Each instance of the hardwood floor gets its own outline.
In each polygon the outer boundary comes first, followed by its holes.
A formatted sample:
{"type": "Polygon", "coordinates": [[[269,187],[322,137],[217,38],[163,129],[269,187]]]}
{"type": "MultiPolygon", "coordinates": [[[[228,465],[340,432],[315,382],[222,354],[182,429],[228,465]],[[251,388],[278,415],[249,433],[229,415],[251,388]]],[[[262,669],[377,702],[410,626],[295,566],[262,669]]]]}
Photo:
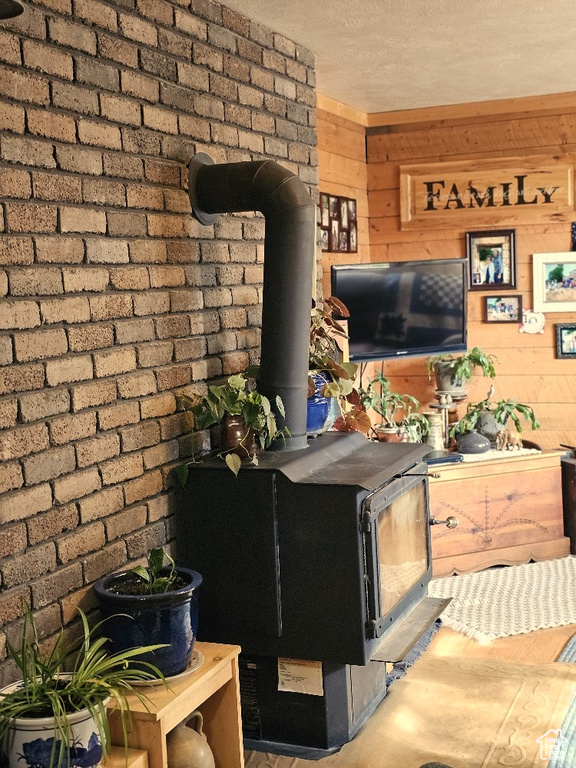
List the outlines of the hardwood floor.
{"type": "Polygon", "coordinates": [[[482,644],[477,641],[467,637],[462,633],[443,627],[435,636],[427,652],[432,655],[444,657],[489,658],[522,663],[540,663],[556,661],[559,655],[568,642],[576,633],[576,624],[498,639],[486,644],[482,644]]]}

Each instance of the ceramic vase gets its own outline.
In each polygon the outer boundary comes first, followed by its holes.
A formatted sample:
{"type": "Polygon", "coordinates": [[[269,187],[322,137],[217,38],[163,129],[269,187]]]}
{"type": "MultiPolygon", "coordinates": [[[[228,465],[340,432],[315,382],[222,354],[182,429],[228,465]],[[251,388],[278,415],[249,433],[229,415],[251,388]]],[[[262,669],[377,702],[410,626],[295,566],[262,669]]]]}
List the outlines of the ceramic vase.
{"type": "Polygon", "coordinates": [[[329,377],[325,372],[319,371],[311,371],[308,376],[313,380],[315,388],[314,394],[307,399],[307,433],[309,437],[314,437],[328,430],[333,422],[331,409],[332,401],[336,398],[322,397],[321,392],[324,385],[330,381],[329,377]]]}
{"type": "Polygon", "coordinates": [[[200,711],[195,711],[187,722],[179,725],[167,735],[167,762],[168,768],[215,768],[214,757],[202,729],[203,725],[203,718],[200,711]]]}
{"type": "Polygon", "coordinates": [[[475,430],[472,430],[461,437],[457,442],[457,449],[459,453],[470,454],[478,454],[483,453],[489,450],[491,446],[489,439],[475,430]]]}
{"type": "Polygon", "coordinates": [[[220,446],[221,450],[237,454],[241,458],[250,458],[256,455],[260,452],[260,446],[253,429],[247,429],[243,416],[238,415],[228,415],[223,421],[221,427],[220,446]]]}

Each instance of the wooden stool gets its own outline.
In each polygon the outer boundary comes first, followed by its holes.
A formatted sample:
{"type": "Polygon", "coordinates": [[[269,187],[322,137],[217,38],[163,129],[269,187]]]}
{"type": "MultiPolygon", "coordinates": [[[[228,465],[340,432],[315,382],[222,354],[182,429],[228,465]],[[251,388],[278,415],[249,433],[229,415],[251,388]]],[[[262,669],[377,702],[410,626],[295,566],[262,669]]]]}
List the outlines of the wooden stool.
{"type": "MultiPolygon", "coordinates": [[[[140,689],[148,698],[148,709],[133,695],[128,697],[133,720],[127,739],[130,747],[148,752],[148,768],[167,768],[166,735],[198,708],[202,712],[204,720],[204,731],[214,756],[216,768],[243,768],[244,762],[240,709],[238,665],[239,646],[204,643],[196,643],[195,648],[204,655],[204,662],[199,669],[169,683],[169,691],[163,686],[151,686],[140,689]]],[[[123,736],[119,713],[112,708],[109,715],[112,744],[123,744],[123,736]]],[[[146,768],[141,764],[134,768],[146,768]]]]}

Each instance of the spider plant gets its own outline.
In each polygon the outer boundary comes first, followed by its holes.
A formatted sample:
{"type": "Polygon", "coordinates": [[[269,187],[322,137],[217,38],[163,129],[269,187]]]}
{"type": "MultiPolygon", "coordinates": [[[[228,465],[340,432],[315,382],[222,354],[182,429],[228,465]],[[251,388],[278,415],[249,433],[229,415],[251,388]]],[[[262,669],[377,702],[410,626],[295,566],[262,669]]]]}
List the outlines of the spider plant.
{"type": "Polygon", "coordinates": [[[106,651],[107,638],[100,634],[102,621],[91,628],[83,611],[78,608],[82,626],[82,634],[67,645],[62,628],[51,650],[42,650],[32,610],[28,607],[24,617],[22,637],[18,647],[7,641],[8,651],[20,672],[22,681],[0,690],[0,744],[6,765],[15,764],[27,755],[18,755],[11,763],[9,757],[16,721],[23,719],[32,727],[34,718],[54,718],[53,731],[43,729],[42,737],[24,744],[38,761],[38,753],[42,754],[41,764],[50,768],[65,768],[76,765],[96,765],[110,750],[110,734],[107,715],[107,703],[113,702],[120,715],[125,743],[130,715],[128,695],[134,695],[146,706],[147,696],[132,685],[164,677],[152,663],[132,667],[131,659],[143,652],[159,649],[159,645],[136,648],[112,654],[106,651]],[[77,736],[68,716],[87,710],[93,719],[97,734],[92,736],[87,747],[78,744],[77,736]]]}

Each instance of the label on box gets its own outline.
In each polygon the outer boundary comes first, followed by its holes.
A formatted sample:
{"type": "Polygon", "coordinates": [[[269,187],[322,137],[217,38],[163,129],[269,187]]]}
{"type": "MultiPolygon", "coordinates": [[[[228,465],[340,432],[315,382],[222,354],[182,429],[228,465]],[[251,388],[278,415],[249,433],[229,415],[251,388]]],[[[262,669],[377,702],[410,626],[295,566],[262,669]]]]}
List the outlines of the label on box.
{"type": "Polygon", "coordinates": [[[278,690],[318,696],[324,696],[323,684],[322,663],[315,661],[287,659],[288,658],[278,658],[278,690]]]}

